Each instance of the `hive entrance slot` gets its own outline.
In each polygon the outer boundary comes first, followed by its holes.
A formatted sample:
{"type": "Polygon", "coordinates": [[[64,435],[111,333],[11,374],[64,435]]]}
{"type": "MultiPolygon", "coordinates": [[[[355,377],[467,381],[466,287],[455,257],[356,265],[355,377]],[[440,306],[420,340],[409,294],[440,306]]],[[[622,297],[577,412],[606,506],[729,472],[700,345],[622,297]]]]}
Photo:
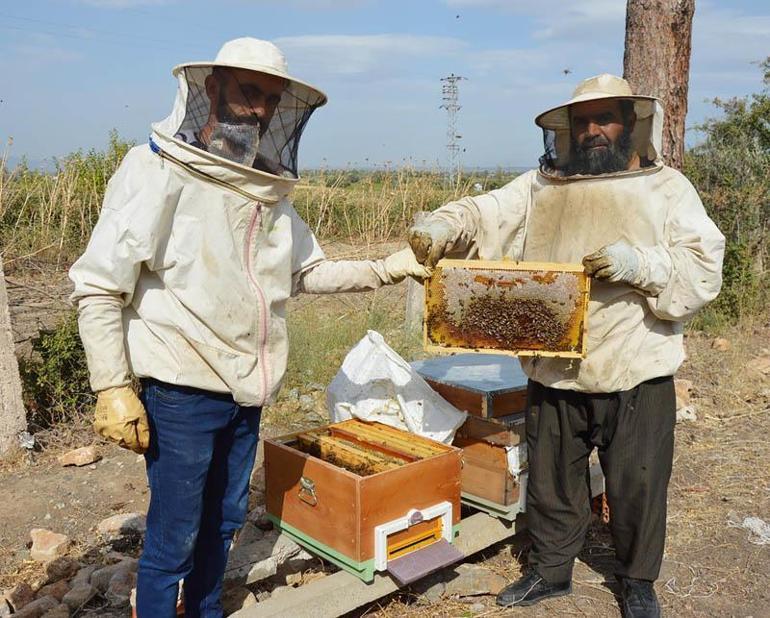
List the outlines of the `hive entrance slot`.
{"type": "Polygon", "coordinates": [[[419,523],[407,529],[392,534],[388,537],[387,554],[388,560],[392,560],[411,552],[436,542],[442,538],[442,528],[441,517],[432,520],[419,523]]]}

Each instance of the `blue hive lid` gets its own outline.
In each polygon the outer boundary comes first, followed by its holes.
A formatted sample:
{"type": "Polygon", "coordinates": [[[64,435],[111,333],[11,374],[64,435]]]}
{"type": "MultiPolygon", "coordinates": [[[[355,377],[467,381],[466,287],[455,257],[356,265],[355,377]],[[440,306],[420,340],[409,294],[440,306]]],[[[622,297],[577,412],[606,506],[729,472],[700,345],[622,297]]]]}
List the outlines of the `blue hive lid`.
{"type": "Polygon", "coordinates": [[[518,358],[504,355],[467,353],[448,356],[439,356],[423,360],[414,361],[410,364],[424,378],[445,384],[456,386],[469,390],[490,394],[518,390],[525,388],[528,380],[522,369],[518,358]]]}

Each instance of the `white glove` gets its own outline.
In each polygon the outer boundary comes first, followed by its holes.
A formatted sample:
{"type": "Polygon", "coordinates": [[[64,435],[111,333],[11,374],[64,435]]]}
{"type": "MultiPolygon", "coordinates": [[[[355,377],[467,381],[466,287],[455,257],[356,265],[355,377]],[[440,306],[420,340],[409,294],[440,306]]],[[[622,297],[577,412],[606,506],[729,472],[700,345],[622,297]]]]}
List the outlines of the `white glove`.
{"type": "Polygon", "coordinates": [[[598,279],[602,279],[612,282],[623,282],[633,285],[637,285],[641,277],[641,262],[635,249],[624,241],[616,241],[583,258],[582,262],[588,274],[598,279]]]}
{"type": "Polygon", "coordinates": [[[393,283],[397,283],[410,276],[420,281],[431,276],[431,270],[418,262],[411,248],[406,248],[389,256],[383,260],[385,270],[393,283]]]}
{"type": "Polygon", "coordinates": [[[418,262],[432,268],[447,252],[451,250],[455,240],[456,233],[450,224],[439,219],[429,220],[412,226],[408,232],[408,241],[418,262]]]}

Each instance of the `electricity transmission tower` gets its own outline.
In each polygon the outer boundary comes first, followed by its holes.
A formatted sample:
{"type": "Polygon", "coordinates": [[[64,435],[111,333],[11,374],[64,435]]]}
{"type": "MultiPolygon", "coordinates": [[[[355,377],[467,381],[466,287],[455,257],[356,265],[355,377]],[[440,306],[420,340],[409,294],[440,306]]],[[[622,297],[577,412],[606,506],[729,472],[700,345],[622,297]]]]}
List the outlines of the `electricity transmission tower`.
{"type": "Polygon", "coordinates": [[[462,136],[457,133],[457,114],[461,107],[459,104],[459,93],[458,82],[466,78],[452,74],[441,79],[442,85],[442,97],[443,103],[439,109],[446,109],[448,114],[447,138],[447,142],[446,146],[448,154],[448,170],[449,180],[451,184],[455,183],[459,174],[460,168],[460,156],[461,150],[459,142],[462,136]]]}

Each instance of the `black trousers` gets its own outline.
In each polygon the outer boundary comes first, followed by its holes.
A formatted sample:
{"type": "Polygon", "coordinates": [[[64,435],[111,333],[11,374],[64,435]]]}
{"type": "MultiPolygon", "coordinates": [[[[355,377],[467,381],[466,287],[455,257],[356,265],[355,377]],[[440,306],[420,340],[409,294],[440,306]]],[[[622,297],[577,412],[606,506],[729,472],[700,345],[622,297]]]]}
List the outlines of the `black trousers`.
{"type": "Polygon", "coordinates": [[[672,467],[675,418],[675,391],[672,377],[662,377],[645,382],[628,391],[604,394],[582,393],[551,388],[529,381],[526,425],[529,460],[527,495],[528,526],[533,543],[528,562],[547,582],[556,583],[570,580],[574,561],[582,547],[590,520],[590,488],[588,470],[588,456],[596,446],[605,477],[611,520],[610,525],[618,562],[617,576],[653,581],[658,578],[665,541],[667,489],[672,467]]]}

